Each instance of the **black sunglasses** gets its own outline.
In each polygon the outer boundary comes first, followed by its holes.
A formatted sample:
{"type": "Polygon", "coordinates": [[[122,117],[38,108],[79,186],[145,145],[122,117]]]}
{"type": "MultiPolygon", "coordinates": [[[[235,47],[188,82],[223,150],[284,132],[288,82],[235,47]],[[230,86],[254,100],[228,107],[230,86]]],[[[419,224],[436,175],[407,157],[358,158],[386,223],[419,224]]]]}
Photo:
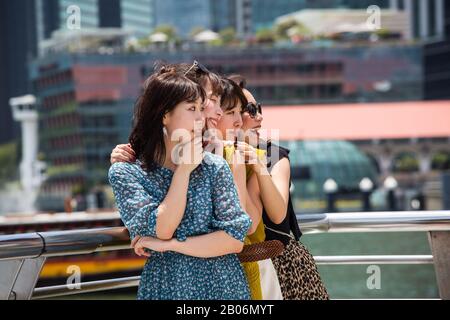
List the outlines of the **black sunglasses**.
{"type": "Polygon", "coordinates": [[[186,76],[190,72],[194,70],[195,73],[198,74],[200,73],[209,74],[210,72],[205,66],[201,64],[197,61],[194,61],[193,65],[186,71],[184,75],[186,76]]]}
{"type": "Polygon", "coordinates": [[[256,117],[258,113],[262,115],[262,107],[261,103],[253,103],[251,102],[247,104],[243,111],[249,113],[250,117],[254,118],[256,117]]]}

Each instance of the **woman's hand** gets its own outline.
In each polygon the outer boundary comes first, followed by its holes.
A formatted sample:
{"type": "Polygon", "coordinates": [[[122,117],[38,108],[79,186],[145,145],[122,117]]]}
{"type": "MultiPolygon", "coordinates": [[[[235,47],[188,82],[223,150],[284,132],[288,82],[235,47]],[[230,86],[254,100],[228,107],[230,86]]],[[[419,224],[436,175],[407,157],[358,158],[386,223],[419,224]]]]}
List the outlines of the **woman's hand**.
{"type": "Polygon", "coordinates": [[[132,149],[130,144],[120,144],[122,145],[117,145],[115,149],[112,151],[110,160],[112,165],[113,164],[117,162],[127,162],[131,163],[136,161],[136,156],[134,150],[132,149]]]}
{"type": "Polygon", "coordinates": [[[244,155],[244,154],[241,150],[235,149],[233,147],[233,153],[230,158],[229,156],[230,163],[229,163],[232,173],[240,174],[244,177],[246,177],[246,161],[244,155]]]}
{"type": "Polygon", "coordinates": [[[168,241],[158,239],[151,237],[137,237],[133,240],[132,245],[133,249],[134,248],[135,253],[139,256],[143,256],[150,257],[151,254],[145,251],[145,249],[148,249],[157,252],[165,252],[170,250],[172,242],[172,240],[168,240],[168,241]]]}
{"type": "Polygon", "coordinates": [[[265,152],[261,150],[258,150],[245,142],[237,142],[237,148],[242,154],[244,158],[246,163],[251,166],[253,171],[257,174],[261,174],[267,171],[267,157],[265,152]]]}
{"type": "Polygon", "coordinates": [[[206,144],[204,150],[215,154],[221,156],[223,156],[224,141],[221,139],[221,135],[219,130],[217,129],[209,129],[205,131],[203,139],[204,144],[206,144]]]}
{"type": "Polygon", "coordinates": [[[134,248],[136,244],[139,240],[141,237],[142,236],[137,236],[132,240],[131,244],[131,248],[134,248]]]}
{"type": "Polygon", "coordinates": [[[134,250],[136,255],[141,256],[149,257],[151,256],[150,253],[146,252],[145,249],[146,248],[144,245],[143,239],[146,239],[139,236],[135,237],[137,238],[134,238],[131,244],[131,246],[134,250]]]}
{"type": "Polygon", "coordinates": [[[172,160],[177,164],[177,169],[181,170],[190,174],[192,172],[202,163],[204,156],[203,144],[201,136],[196,136],[190,141],[186,143],[178,145],[173,155],[176,158],[172,160]]]}

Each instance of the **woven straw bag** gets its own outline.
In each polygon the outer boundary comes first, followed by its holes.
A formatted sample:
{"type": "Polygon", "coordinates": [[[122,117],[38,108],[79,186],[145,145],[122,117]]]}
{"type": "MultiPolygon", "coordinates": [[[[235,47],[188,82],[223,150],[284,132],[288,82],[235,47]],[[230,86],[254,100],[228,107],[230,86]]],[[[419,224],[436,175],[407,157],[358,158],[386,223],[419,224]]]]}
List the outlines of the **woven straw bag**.
{"type": "Polygon", "coordinates": [[[265,260],[274,258],[282,254],[284,250],[284,245],[281,241],[277,240],[271,240],[269,241],[265,241],[258,243],[247,245],[245,245],[242,252],[237,255],[241,263],[248,262],[253,262],[265,260]]]}

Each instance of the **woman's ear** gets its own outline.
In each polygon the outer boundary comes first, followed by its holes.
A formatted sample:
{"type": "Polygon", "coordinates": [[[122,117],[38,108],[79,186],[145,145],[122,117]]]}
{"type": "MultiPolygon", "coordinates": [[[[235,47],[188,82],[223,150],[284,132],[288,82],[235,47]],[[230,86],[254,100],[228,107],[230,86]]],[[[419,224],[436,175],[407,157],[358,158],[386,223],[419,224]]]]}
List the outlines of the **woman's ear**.
{"type": "Polygon", "coordinates": [[[163,121],[163,125],[165,128],[168,124],[169,120],[170,116],[169,118],[169,113],[167,113],[163,116],[162,123],[163,121]]]}

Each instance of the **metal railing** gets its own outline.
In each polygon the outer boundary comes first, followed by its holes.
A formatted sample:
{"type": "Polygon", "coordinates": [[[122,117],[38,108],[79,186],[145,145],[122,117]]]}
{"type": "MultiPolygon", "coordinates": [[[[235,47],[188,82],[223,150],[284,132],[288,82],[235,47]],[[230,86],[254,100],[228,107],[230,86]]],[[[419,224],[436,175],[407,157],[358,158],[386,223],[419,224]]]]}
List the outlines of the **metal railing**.
{"type": "MultiPolygon", "coordinates": [[[[87,254],[104,251],[123,250],[130,250],[128,231],[122,227],[97,229],[45,232],[0,236],[0,299],[37,299],[138,286],[140,278],[136,277],[88,282],[82,283],[79,289],[74,290],[66,285],[40,288],[35,288],[40,272],[47,257],[87,254]]],[[[441,299],[450,299],[450,211],[408,211],[406,212],[361,212],[297,215],[299,224],[304,234],[331,232],[351,233],[356,232],[390,232],[423,231],[429,232],[429,239],[432,255],[346,256],[315,256],[317,264],[335,265],[340,264],[434,264],[441,299]]]]}

